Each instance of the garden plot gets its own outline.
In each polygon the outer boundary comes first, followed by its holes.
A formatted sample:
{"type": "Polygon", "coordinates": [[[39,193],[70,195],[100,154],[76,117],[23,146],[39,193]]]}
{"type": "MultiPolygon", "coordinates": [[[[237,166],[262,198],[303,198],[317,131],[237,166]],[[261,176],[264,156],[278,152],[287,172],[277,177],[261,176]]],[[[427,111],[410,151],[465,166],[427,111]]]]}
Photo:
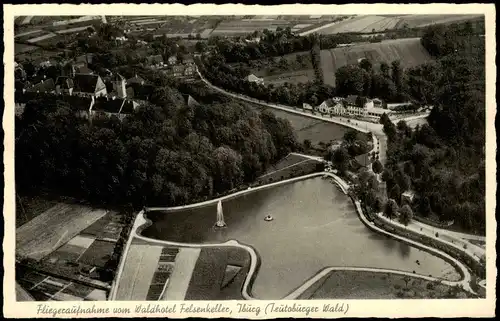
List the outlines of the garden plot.
{"type": "Polygon", "coordinates": [[[54,251],[60,246],[66,243],[87,227],[105,215],[107,211],[100,209],[95,209],[85,206],[74,204],[59,203],[27,223],[16,229],[16,253],[24,257],[28,257],[39,260],[54,251]]]}
{"type": "Polygon", "coordinates": [[[96,240],[92,244],[81,256],[78,260],[78,263],[86,264],[87,265],[99,267],[103,268],[109,260],[114,251],[115,243],[110,241],[96,240]]]}

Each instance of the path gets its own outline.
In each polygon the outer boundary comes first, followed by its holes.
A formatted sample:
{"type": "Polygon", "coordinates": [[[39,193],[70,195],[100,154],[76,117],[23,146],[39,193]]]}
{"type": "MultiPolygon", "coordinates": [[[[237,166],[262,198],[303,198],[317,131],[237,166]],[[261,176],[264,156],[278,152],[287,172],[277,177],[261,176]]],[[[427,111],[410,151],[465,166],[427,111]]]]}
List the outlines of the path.
{"type": "Polygon", "coordinates": [[[200,248],[180,248],[175,261],[175,266],[172,274],[169,279],[169,283],[165,295],[160,299],[165,300],[184,300],[196,263],[200,254],[201,250],[200,248]]]}

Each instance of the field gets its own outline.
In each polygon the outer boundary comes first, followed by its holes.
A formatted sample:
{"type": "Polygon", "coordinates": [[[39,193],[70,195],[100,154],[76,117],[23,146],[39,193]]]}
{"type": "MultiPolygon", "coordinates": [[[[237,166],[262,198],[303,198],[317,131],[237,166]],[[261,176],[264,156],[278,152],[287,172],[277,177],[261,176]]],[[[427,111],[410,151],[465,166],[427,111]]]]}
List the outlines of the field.
{"type": "Polygon", "coordinates": [[[118,285],[116,296],[116,300],[134,300],[138,301],[145,300],[148,294],[153,277],[156,271],[163,247],[161,246],[144,244],[142,241],[138,243],[133,243],[130,247],[124,264],[124,268],[118,285]]]}
{"type": "Polygon", "coordinates": [[[300,31],[303,32],[320,27],[323,27],[315,32],[317,32],[324,35],[342,33],[369,33],[378,32],[395,29],[407,28],[424,27],[433,24],[443,24],[479,18],[481,15],[367,15],[365,16],[354,16],[342,21],[334,23],[323,23],[307,27],[307,28],[300,31]]]}
{"type": "Polygon", "coordinates": [[[395,60],[400,60],[403,67],[407,68],[419,65],[430,61],[431,57],[421,44],[419,38],[407,38],[405,39],[388,40],[380,43],[369,43],[334,49],[321,51],[321,62],[324,73],[324,79],[325,83],[334,86],[335,84],[335,71],[341,67],[350,64],[357,64],[360,59],[364,58],[368,59],[375,65],[384,62],[389,64],[395,60]]]}
{"type": "MultiPolygon", "coordinates": [[[[27,271],[21,276],[19,276],[17,281],[21,290],[25,291],[37,301],[87,301],[106,300],[107,294],[104,290],[97,289],[77,283],[39,273],[34,271],[27,271]]],[[[30,298],[25,294],[21,297],[17,297],[17,301],[26,301],[30,298]]]]}
{"type": "Polygon", "coordinates": [[[392,29],[395,27],[399,20],[399,18],[391,17],[387,17],[372,15],[367,16],[356,16],[336,23],[332,25],[327,25],[323,28],[317,31],[318,33],[328,35],[326,34],[344,33],[353,32],[360,33],[364,33],[377,32],[392,29]]]}
{"type": "Polygon", "coordinates": [[[296,299],[400,299],[407,298],[405,299],[459,298],[467,298],[468,294],[464,291],[460,291],[454,296],[449,296],[448,292],[452,287],[439,283],[411,277],[407,278],[408,284],[406,284],[404,276],[387,273],[360,271],[332,271],[314,284],[296,299]]]}
{"type": "Polygon", "coordinates": [[[458,22],[467,20],[471,20],[483,17],[482,15],[416,15],[412,16],[399,16],[399,21],[395,28],[403,28],[406,24],[408,28],[420,27],[424,27],[433,24],[445,24],[458,22]]]}
{"type": "Polygon", "coordinates": [[[119,213],[115,212],[109,212],[107,215],[98,220],[87,228],[82,231],[81,235],[93,236],[94,238],[112,240],[116,241],[120,234],[123,227],[119,213]]]}
{"type": "Polygon", "coordinates": [[[20,227],[16,229],[16,253],[24,257],[29,257],[38,260],[52,252],[58,247],[67,242],[87,227],[106,214],[106,211],[101,209],[95,209],[85,206],[80,205],[59,203],[20,227]]]}

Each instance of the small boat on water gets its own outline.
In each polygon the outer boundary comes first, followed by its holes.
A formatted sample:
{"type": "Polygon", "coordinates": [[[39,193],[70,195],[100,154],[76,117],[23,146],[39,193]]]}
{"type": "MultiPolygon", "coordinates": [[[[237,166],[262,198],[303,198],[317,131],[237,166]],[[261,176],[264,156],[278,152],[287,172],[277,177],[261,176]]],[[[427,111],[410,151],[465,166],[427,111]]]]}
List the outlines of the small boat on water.
{"type": "Polygon", "coordinates": [[[264,219],[266,221],[272,221],[274,219],[271,215],[267,215],[264,219]]]}

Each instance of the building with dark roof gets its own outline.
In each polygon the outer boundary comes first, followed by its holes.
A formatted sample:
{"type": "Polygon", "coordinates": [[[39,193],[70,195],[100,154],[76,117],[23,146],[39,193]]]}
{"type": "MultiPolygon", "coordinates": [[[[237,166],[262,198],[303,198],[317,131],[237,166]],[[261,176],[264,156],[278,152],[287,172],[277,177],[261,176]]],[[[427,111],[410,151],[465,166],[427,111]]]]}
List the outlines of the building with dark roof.
{"type": "Polygon", "coordinates": [[[126,116],[131,114],[135,111],[138,106],[138,103],[134,101],[129,99],[125,99],[104,97],[94,98],[91,110],[91,116],[94,117],[103,117],[101,116],[110,117],[115,116],[122,120],[126,116]]]}
{"type": "Polygon", "coordinates": [[[51,77],[48,79],[42,80],[38,83],[31,87],[26,89],[27,92],[44,93],[54,93],[56,89],[54,81],[51,77]]]}
{"type": "Polygon", "coordinates": [[[72,95],[74,84],[72,79],[66,76],[61,76],[56,79],[55,88],[56,93],[61,94],[63,94],[72,95]]]}
{"type": "Polygon", "coordinates": [[[83,74],[76,74],[73,80],[74,86],[73,92],[75,95],[88,96],[93,96],[97,97],[106,95],[107,93],[106,85],[105,84],[99,75],[83,74]]]}
{"type": "Polygon", "coordinates": [[[135,75],[135,76],[131,78],[126,81],[127,85],[129,86],[133,84],[137,84],[144,85],[145,81],[144,79],[136,74],[135,75]]]}

